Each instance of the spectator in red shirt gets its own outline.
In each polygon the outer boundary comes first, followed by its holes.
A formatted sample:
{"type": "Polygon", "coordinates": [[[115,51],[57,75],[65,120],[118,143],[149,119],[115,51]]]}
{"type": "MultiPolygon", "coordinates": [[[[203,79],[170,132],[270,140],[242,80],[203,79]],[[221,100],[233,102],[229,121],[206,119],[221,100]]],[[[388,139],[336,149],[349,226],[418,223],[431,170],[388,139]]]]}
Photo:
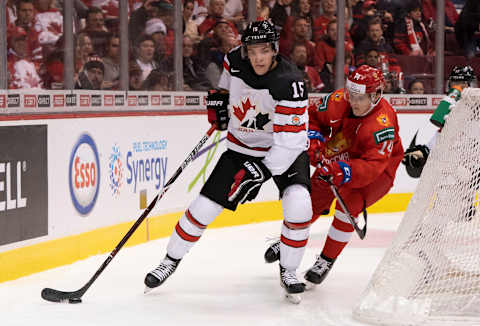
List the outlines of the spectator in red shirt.
{"type": "Polygon", "coordinates": [[[320,41],[326,32],[327,24],[334,19],[336,19],[336,13],[337,9],[336,0],[322,0],[321,4],[323,12],[323,14],[315,19],[313,23],[313,41],[316,42],[320,41]]]}
{"type": "MultiPolygon", "coordinates": [[[[322,39],[316,44],[315,52],[319,62],[318,70],[322,72],[325,68],[325,64],[329,64],[331,65],[335,62],[336,56],[336,49],[337,27],[337,20],[332,20],[327,24],[327,28],[326,33],[322,39]]],[[[353,48],[351,44],[345,41],[345,48],[346,56],[350,56],[353,48]]]]}
{"type": "Polygon", "coordinates": [[[38,88],[42,88],[42,81],[37,71],[34,63],[28,59],[28,43],[26,31],[21,27],[16,27],[11,30],[8,39],[8,57],[7,55],[9,77],[8,84],[8,89],[38,88]]]}
{"type": "MultiPolygon", "coordinates": [[[[211,32],[217,21],[225,19],[223,15],[225,6],[225,0],[210,0],[208,8],[208,14],[204,21],[199,25],[198,29],[200,36],[204,37],[210,32],[211,32]]],[[[232,23],[227,20],[228,24],[229,24],[236,35],[238,35],[238,32],[236,28],[233,23],[232,23]]]]}
{"type": "Polygon", "coordinates": [[[34,2],[36,11],[35,20],[35,28],[39,35],[39,41],[42,46],[48,46],[52,48],[63,33],[63,17],[61,12],[53,6],[53,0],[35,0],[34,2]]]}
{"type": "Polygon", "coordinates": [[[300,43],[298,44],[294,44],[290,57],[291,61],[296,64],[299,70],[303,72],[305,81],[306,87],[309,92],[320,92],[325,86],[320,77],[315,67],[309,66],[307,64],[307,50],[304,44],[300,43]]]}
{"type": "MultiPolygon", "coordinates": [[[[454,32],[454,27],[457,21],[459,16],[453,3],[449,0],[445,0],[445,31],[450,32],[454,32]]],[[[436,6],[437,0],[422,0],[422,12],[424,19],[424,23],[428,25],[432,21],[436,21],[436,6]]]]}
{"type": "Polygon", "coordinates": [[[280,39],[279,44],[279,51],[283,56],[289,57],[292,50],[294,44],[299,43],[304,44],[307,49],[308,56],[307,65],[314,66],[317,70],[320,65],[318,58],[315,52],[315,44],[307,38],[310,34],[310,26],[306,18],[301,17],[297,17],[294,24],[293,29],[293,37],[290,39],[280,39]]]}
{"type": "MultiPolygon", "coordinates": [[[[28,59],[36,64],[37,69],[40,69],[40,66],[43,60],[43,55],[42,48],[39,41],[39,33],[35,30],[34,26],[35,20],[35,9],[33,4],[33,0],[19,0],[16,5],[17,19],[11,27],[22,27],[27,34],[27,55],[28,59]]],[[[10,33],[10,30],[7,30],[7,37],[10,33]]]]}
{"type": "Polygon", "coordinates": [[[421,4],[416,0],[411,0],[406,7],[407,15],[396,24],[394,40],[393,44],[396,51],[401,54],[415,56],[420,56],[430,54],[430,42],[428,34],[424,24],[423,24],[422,19],[421,4]]]}

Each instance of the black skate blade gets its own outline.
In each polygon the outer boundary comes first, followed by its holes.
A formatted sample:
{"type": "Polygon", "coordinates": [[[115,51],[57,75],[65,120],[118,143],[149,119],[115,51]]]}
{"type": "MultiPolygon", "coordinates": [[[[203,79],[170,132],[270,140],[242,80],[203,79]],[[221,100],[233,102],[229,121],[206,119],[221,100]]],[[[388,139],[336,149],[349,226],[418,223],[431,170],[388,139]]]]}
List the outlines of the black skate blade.
{"type": "Polygon", "coordinates": [[[44,300],[52,302],[61,303],[80,303],[82,302],[81,297],[83,295],[83,291],[66,292],[53,289],[49,288],[44,288],[41,293],[41,296],[44,300]]]}

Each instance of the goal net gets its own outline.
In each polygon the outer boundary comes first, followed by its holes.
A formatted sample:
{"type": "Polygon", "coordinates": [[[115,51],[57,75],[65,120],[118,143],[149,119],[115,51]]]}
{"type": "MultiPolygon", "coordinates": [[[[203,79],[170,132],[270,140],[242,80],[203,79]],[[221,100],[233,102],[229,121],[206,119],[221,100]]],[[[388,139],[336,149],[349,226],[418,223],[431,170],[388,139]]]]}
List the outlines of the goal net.
{"type": "Polygon", "coordinates": [[[353,313],[354,318],[362,321],[380,325],[480,325],[480,217],[479,202],[480,180],[480,89],[469,88],[464,91],[461,99],[449,116],[426,163],[417,187],[393,241],[377,268],[353,313]]]}

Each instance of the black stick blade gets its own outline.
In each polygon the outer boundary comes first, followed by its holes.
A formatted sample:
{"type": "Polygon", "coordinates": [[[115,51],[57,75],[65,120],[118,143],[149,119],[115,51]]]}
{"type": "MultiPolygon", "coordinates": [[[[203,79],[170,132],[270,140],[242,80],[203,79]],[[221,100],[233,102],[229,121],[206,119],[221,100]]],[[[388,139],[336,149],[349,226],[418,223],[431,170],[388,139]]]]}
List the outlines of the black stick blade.
{"type": "Polygon", "coordinates": [[[80,303],[81,301],[81,296],[83,295],[82,291],[66,292],[53,289],[49,288],[44,288],[41,293],[41,297],[46,300],[51,302],[68,303],[80,303]]]}

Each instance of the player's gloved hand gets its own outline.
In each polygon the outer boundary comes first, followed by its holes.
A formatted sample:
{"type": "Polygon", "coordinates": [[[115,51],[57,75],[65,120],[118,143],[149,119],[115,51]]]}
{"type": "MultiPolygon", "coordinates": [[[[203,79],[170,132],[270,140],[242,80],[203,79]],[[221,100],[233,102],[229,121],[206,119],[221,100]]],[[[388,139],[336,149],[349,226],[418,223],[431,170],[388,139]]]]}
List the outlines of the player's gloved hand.
{"type": "Polygon", "coordinates": [[[412,147],[410,147],[405,151],[402,163],[407,166],[417,168],[422,168],[425,164],[429,154],[429,149],[427,146],[423,145],[416,145],[412,147]]]}
{"type": "Polygon", "coordinates": [[[310,141],[310,145],[307,152],[309,156],[311,165],[316,166],[323,161],[324,156],[323,155],[324,150],[326,145],[326,140],[324,136],[318,131],[314,130],[308,130],[308,137],[310,141]]]}
{"type": "Polygon", "coordinates": [[[229,118],[228,115],[229,93],[227,91],[217,90],[209,90],[206,100],[206,103],[209,123],[217,125],[217,130],[227,130],[229,118]]]}
{"type": "Polygon", "coordinates": [[[259,161],[245,161],[242,168],[234,175],[234,181],[228,194],[228,201],[232,202],[237,201],[241,203],[255,199],[259,191],[262,184],[269,179],[272,175],[268,168],[264,164],[259,161]]]}
{"type": "Polygon", "coordinates": [[[317,169],[315,173],[319,179],[325,182],[333,184],[337,187],[349,182],[352,177],[351,168],[346,162],[342,161],[334,161],[336,162],[326,163],[322,165],[317,169]]]}

